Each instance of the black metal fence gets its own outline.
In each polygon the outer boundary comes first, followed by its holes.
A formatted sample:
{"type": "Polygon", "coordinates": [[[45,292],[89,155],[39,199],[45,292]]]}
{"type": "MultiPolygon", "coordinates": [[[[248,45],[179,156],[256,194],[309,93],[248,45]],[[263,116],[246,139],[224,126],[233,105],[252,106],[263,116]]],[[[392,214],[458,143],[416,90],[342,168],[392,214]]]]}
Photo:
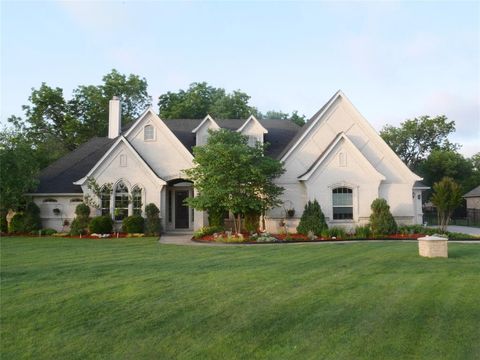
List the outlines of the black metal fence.
{"type": "MultiPolygon", "coordinates": [[[[480,227],[480,209],[466,209],[466,211],[459,211],[454,213],[448,225],[467,226],[480,227]]],[[[437,225],[439,224],[438,220],[438,216],[436,211],[425,211],[423,217],[423,222],[429,225],[437,225]]]]}

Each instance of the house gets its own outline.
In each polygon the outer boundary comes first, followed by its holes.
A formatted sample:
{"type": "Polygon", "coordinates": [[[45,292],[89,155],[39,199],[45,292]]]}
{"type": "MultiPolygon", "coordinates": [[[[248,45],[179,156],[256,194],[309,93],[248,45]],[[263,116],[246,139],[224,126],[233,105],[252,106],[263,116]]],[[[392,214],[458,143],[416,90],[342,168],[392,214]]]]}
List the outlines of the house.
{"type": "Polygon", "coordinates": [[[466,199],[467,219],[473,223],[480,223],[480,185],[462,196],[466,199]]]}
{"type": "Polygon", "coordinates": [[[295,210],[294,218],[289,220],[289,225],[294,232],[307,200],[318,199],[329,225],[351,227],[368,222],[371,201],[379,197],[386,199],[397,222],[407,224],[422,224],[422,191],[426,188],[382,139],[342,92],[338,91],[302,128],[286,120],[259,120],[252,116],[245,120],[220,120],[207,116],[203,119],[161,120],[150,107],[130,127],[122,129],[120,100],[115,98],[110,101],[108,137],[92,139],[42,171],[38,188],[33,195],[34,201],[40,206],[43,225],[60,230],[66,220],[71,222],[77,204],[86,196],[97,198],[88,188],[88,179],[93,177],[98,185],[111,184],[112,192],[105,186],[98,200],[98,208],[92,209],[92,215],[112,214],[119,223],[127,215],[142,213],[145,204],[154,203],[160,208],[163,228],[169,230],[181,229],[193,230],[207,224],[207,214],[192,209],[183,204],[184,199],[195,195],[194,185],[184,177],[182,170],[192,167],[192,147],[207,143],[208,129],[226,128],[248,136],[250,145],[258,141],[271,144],[265,154],[283,161],[286,171],[276,182],[285,189],[282,199],[283,206],[269,211],[266,217],[267,231],[278,231],[280,220],[285,218],[288,210],[295,210]]]}

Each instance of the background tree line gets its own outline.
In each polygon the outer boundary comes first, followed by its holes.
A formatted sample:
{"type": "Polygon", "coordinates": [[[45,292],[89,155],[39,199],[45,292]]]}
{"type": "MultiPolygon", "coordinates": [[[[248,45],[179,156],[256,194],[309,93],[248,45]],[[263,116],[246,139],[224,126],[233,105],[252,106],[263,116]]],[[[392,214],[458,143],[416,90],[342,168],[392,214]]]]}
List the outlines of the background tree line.
{"type": "MultiPolygon", "coordinates": [[[[127,125],[139,116],[153,102],[147,91],[148,85],[146,79],[134,74],[126,75],[114,70],[103,76],[101,85],[81,85],[74,89],[71,99],[66,99],[62,88],[51,87],[44,83],[37,89],[33,88],[27,104],[23,106],[24,117],[12,116],[8,119],[8,125],[0,131],[0,209],[16,208],[22,204],[22,194],[35,188],[37,175],[40,170],[94,136],[106,136],[108,131],[108,102],[114,95],[122,99],[122,125],[127,125]]],[[[388,125],[383,128],[380,134],[391,147],[413,171],[424,177],[426,185],[430,185],[448,175],[460,184],[465,192],[480,184],[480,153],[468,159],[458,153],[459,146],[450,142],[447,137],[455,131],[455,123],[444,116],[433,117],[424,116],[410,120],[406,120],[398,127],[388,125]]],[[[250,96],[239,90],[228,93],[222,88],[216,88],[204,82],[190,84],[189,89],[164,93],[158,97],[159,116],[164,119],[201,119],[207,114],[220,119],[245,119],[252,113],[259,119],[268,118],[290,120],[301,126],[305,123],[305,115],[299,115],[297,111],[290,113],[273,110],[263,113],[250,103],[250,96]]]]}

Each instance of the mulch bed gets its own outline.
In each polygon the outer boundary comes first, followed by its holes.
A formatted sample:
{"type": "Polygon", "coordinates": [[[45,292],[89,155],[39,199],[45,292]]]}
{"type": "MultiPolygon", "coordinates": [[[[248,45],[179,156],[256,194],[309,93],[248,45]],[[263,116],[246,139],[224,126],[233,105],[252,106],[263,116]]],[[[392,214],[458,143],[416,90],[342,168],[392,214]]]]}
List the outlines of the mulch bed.
{"type": "Polygon", "coordinates": [[[192,238],[193,241],[205,243],[214,243],[237,244],[257,244],[280,243],[316,242],[337,242],[359,240],[376,240],[380,241],[387,240],[415,240],[426,235],[424,234],[397,234],[373,238],[359,238],[350,236],[343,238],[328,238],[321,237],[311,241],[306,235],[300,234],[271,234],[271,236],[275,237],[278,241],[266,242],[259,242],[249,239],[249,234],[242,234],[244,237],[244,241],[233,242],[221,241],[222,237],[226,238],[226,234],[216,238],[212,235],[208,235],[198,239],[192,238]]]}

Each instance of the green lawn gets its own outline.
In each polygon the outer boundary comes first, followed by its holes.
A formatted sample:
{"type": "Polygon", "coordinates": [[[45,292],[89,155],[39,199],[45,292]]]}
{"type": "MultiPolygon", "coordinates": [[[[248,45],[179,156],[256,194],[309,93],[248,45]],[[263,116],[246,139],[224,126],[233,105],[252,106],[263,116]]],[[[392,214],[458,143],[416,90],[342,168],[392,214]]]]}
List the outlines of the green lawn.
{"type": "Polygon", "coordinates": [[[320,359],[480,359],[480,244],[449,244],[451,257],[447,259],[419,259],[416,243],[390,243],[233,246],[221,247],[160,245],[154,238],[105,240],[46,238],[2,238],[1,246],[1,359],[77,359],[100,358],[125,359],[256,359],[320,359]]]}

